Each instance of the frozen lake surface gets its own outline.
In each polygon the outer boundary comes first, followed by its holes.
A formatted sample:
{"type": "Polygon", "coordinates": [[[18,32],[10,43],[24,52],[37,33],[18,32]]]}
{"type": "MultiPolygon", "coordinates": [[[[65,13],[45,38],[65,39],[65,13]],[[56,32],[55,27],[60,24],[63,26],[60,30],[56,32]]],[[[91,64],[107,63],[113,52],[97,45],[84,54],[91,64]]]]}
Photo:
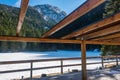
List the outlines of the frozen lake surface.
{"type": "MultiPolygon", "coordinates": [[[[56,58],[70,58],[77,57],[81,57],[81,52],[79,51],[69,51],[65,50],[67,51],[63,50],[59,50],[57,51],[40,52],[23,52],[9,53],[0,53],[0,61],[4,61],[19,60],[26,60],[37,59],[41,59],[56,58]]],[[[87,57],[94,56],[100,56],[100,52],[94,51],[95,52],[89,51],[87,51],[86,55],[87,53],[87,57]]]]}
{"type": "MultiPolygon", "coordinates": [[[[67,58],[80,57],[81,53],[80,51],[69,51],[57,50],[59,51],[43,52],[25,52],[9,53],[0,53],[0,61],[12,61],[27,60],[43,59],[59,58],[67,58]]],[[[30,77],[30,71],[26,71],[28,72],[11,73],[0,74],[0,80],[6,80],[21,79],[22,76],[26,77],[30,77]]],[[[30,64],[28,63],[24,64],[12,64],[4,65],[0,65],[0,71],[12,70],[23,69],[30,68],[30,64]]],[[[53,69],[49,69],[41,70],[37,70],[33,71],[33,76],[40,75],[43,73],[50,74],[52,71],[52,73],[56,73],[60,72],[60,68],[57,68],[53,69]]],[[[40,63],[34,63],[34,68],[41,67],[52,66],[56,66],[60,65],[60,61],[56,61],[52,62],[48,62],[42,63],[44,62],[40,63]]],[[[71,67],[66,67],[64,68],[64,72],[69,71],[67,70],[77,69],[81,70],[81,67],[79,66],[75,66],[71,67]]],[[[100,52],[92,52],[88,51],[87,54],[87,56],[99,56],[100,52]]],[[[69,63],[74,64],[72,63],[77,64],[82,62],[79,60],[72,61],[72,60],[70,61],[64,61],[64,64],[71,64],[69,63]]],[[[87,68],[90,69],[94,69],[102,65],[100,64],[97,64],[93,65],[88,65],[87,68]]],[[[87,60],[87,62],[96,62],[101,60],[97,59],[99,60],[90,59],[91,60],[87,60]]]]}

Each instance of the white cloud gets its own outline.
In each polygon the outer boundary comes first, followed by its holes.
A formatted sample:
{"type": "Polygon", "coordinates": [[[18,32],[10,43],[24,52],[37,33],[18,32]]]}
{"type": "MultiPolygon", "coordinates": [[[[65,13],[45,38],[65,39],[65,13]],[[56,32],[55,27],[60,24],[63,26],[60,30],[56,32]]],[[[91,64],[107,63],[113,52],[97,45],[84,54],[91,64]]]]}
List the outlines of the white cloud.
{"type": "Polygon", "coordinates": [[[15,4],[14,6],[16,7],[20,7],[21,1],[22,0],[18,0],[15,4]]]}

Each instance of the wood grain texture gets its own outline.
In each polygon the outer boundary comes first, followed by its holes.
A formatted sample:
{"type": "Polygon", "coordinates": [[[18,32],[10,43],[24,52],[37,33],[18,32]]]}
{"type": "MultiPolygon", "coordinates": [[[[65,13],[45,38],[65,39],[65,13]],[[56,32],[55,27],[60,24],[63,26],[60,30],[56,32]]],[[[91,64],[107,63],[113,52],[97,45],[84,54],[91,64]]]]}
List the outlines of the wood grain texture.
{"type": "MultiPolygon", "coordinates": [[[[103,29],[95,32],[95,31],[88,34],[84,35],[84,39],[86,40],[99,37],[105,36],[111,34],[117,33],[120,32],[120,24],[114,26],[112,26],[108,28],[103,29]]],[[[81,37],[82,37],[82,36],[81,35],[81,37]]]]}
{"type": "Polygon", "coordinates": [[[87,73],[86,64],[87,66],[86,61],[86,44],[84,40],[82,40],[81,47],[81,57],[82,69],[82,80],[87,80],[87,73]]]}
{"type": "Polygon", "coordinates": [[[19,36],[20,31],[25,17],[28,6],[29,0],[22,0],[20,9],[19,18],[16,31],[16,36],[19,36]]]}
{"type": "Polygon", "coordinates": [[[112,34],[100,37],[91,39],[92,40],[97,40],[95,41],[100,40],[105,40],[114,38],[119,37],[120,37],[120,32],[118,33],[112,34]]]}
{"type": "Polygon", "coordinates": [[[63,37],[62,38],[62,39],[66,39],[79,36],[82,35],[92,32],[97,32],[98,30],[103,28],[103,29],[108,27],[111,26],[115,25],[116,24],[120,23],[120,13],[118,13],[110,17],[104,19],[100,21],[90,25],[84,28],[72,33],[67,35],[63,37]]]}
{"type": "MultiPolygon", "coordinates": [[[[41,38],[37,38],[23,37],[16,37],[4,36],[0,36],[0,41],[8,41],[21,42],[36,42],[49,43],[62,43],[75,44],[81,44],[82,42],[82,40],[74,40],[60,39],[55,39],[41,38]]],[[[111,45],[120,45],[120,42],[116,42],[102,41],[91,41],[93,40],[89,41],[87,41],[86,39],[85,44],[98,44],[102,45],[100,44],[111,45]]]]}

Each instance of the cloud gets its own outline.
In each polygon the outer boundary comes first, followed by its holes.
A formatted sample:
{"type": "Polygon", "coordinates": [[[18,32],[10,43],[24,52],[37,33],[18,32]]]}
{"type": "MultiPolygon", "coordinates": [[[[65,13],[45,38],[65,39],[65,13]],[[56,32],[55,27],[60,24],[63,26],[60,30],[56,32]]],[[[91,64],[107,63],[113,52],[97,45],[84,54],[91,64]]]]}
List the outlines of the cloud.
{"type": "Polygon", "coordinates": [[[20,7],[21,1],[22,0],[18,0],[15,4],[14,6],[16,7],[20,7]]]}

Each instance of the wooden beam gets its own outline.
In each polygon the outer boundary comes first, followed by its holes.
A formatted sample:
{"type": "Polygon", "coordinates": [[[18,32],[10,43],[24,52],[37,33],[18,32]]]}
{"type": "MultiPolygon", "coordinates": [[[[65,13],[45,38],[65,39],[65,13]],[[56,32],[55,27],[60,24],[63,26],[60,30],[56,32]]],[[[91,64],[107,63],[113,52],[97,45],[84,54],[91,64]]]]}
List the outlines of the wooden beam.
{"type": "MultiPolygon", "coordinates": [[[[101,37],[106,35],[113,34],[119,32],[120,32],[120,24],[117,25],[113,26],[112,26],[108,28],[106,28],[102,30],[100,30],[96,32],[94,32],[87,34],[84,35],[84,39],[86,40],[98,37],[101,37]]],[[[82,36],[81,35],[81,37],[82,37],[82,36]]]]}
{"type": "Polygon", "coordinates": [[[110,17],[104,19],[100,21],[90,25],[84,28],[70,34],[63,37],[62,38],[62,39],[66,39],[70,38],[75,37],[86,34],[90,32],[93,32],[99,29],[101,29],[107,27],[112,26],[119,23],[120,21],[120,13],[118,13],[110,17]]]}
{"type": "MultiPolygon", "coordinates": [[[[80,40],[72,40],[58,39],[52,39],[40,38],[36,38],[22,37],[16,37],[4,36],[0,36],[0,41],[8,41],[21,42],[36,42],[49,43],[64,43],[77,44],[81,44],[82,41],[80,40]]],[[[120,42],[109,42],[105,41],[107,42],[103,41],[85,41],[86,44],[99,44],[112,45],[120,45],[120,42]]]]}
{"type": "Polygon", "coordinates": [[[19,18],[16,31],[16,36],[19,36],[20,31],[23,23],[24,19],[28,6],[29,0],[22,0],[21,5],[19,16],[19,18]]]}
{"type": "Polygon", "coordinates": [[[80,44],[81,42],[81,40],[69,40],[55,39],[51,39],[39,38],[35,38],[21,37],[12,37],[4,36],[0,36],[0,41],[9,41],[22,42],[38,42],[51,43],[68,43],[73,44],[71,43],[76,44],[80,44]]]}
{"type": "Polygon", "coordinates": [[[112,41],[114,42],[110,41],[111,42],[107,41],[102,40],[104,41],[96,41],[90,40],[92,41],[86,41],[86,44],[90,44],[103,45],[120,45],[120,42],[116,42],[112,41]]]}
{"type": "Polygon", "coordinates": [[[113,38],[120,37],[120,32],[118,33],[107,35],[102,37],[90,39],[93,40],[97,40],[95,41],[100,40],[104,40],[113,38]]]}
{"type": "Polygon", "coordinates": [[[87,80],[87,76],[86,63],[86,45],[84,40],[82,40],[81,47],[81,57],[82,69],[82,80],[87,80]]]}
{"type": "Polygon", "coordinates": [[[47,37],[53,34],[59,30],[63,28],[67,25],[74,21],[88,12],[94,8],[98,6],[107,0],[88,0],[87,2],[76,10],[63,20],[61,22],[56,25],[42,36],[43,37],[47,37]]]}
{"type": "Polygon", "coordinates": [[[120,37],[116,37],[115,38],[107,39],[103,41],[112,42],[120,42],[120,37]]]}

